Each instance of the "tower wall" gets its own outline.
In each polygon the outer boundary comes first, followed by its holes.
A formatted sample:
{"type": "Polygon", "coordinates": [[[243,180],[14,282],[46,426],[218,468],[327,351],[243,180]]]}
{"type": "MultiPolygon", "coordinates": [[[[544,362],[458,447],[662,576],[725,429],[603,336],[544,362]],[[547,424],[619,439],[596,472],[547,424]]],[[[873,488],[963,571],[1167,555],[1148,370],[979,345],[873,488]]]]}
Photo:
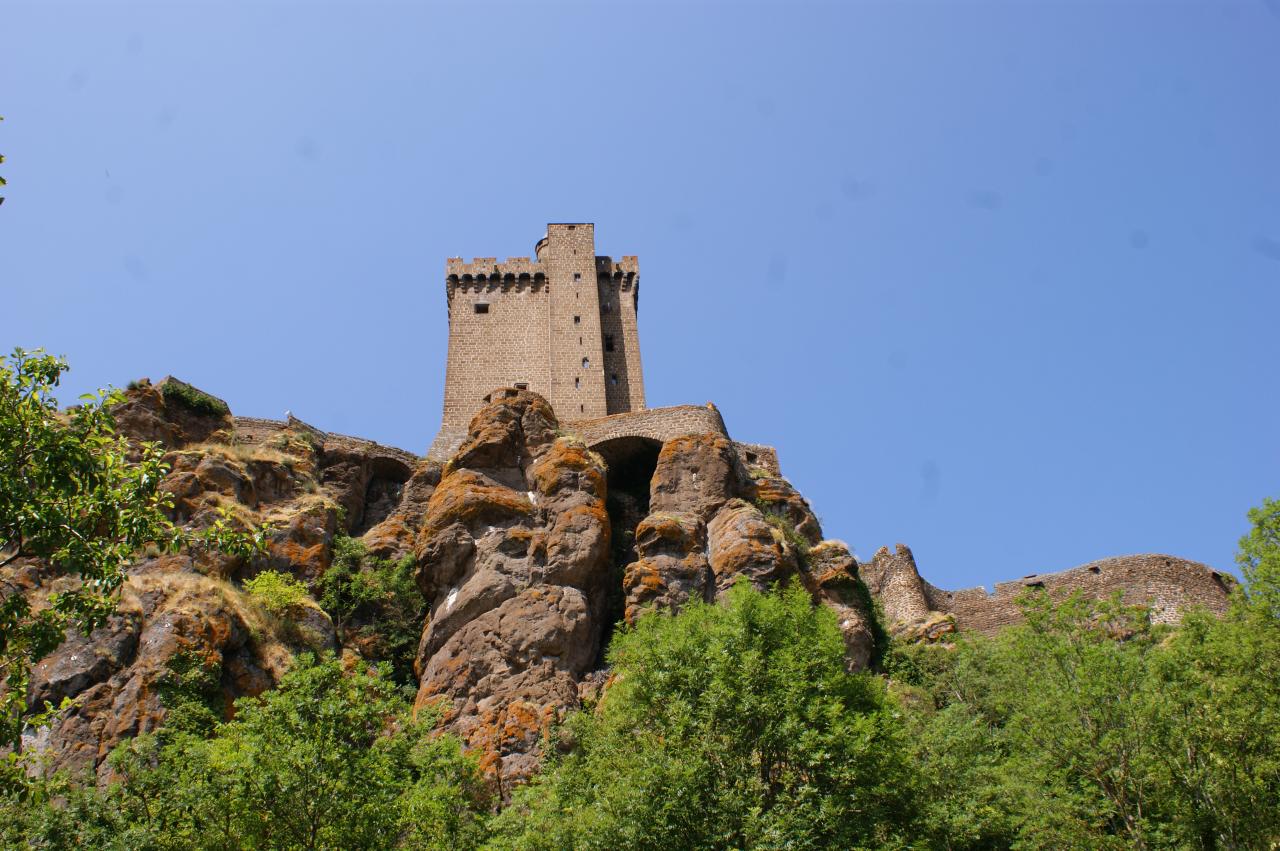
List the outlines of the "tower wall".
{"type": "Polygon", "coordinates": [[[442,458],[454,450],[464,437],[471,418],[494,388],[523,386],[546,397],[563,422],[643,410],[645,405],[637,326],[638,260],[630,255],[618,261],[595,254],[594,225],[586,223],[550,224],[533,257],[509,258],[500,264],[496,258],[448,259],[446,269],[449,334],[442,428],[428,454],[442,458]]]}
{"type": "Polygon", "coordinates": [[[600,417],[609,413],[606,401],[600,306],[600,300],[596,282],[594,228],[593,224],[549,224],[547,231],[547,243],[537,256],[545,269],[550,290],[549,389],[544,395],[562,420],[600,417]]]}
{"type": "Polygon", "coordinates": [[[643,410],[646,405],[639,347],[637,315],[639,283],[638,260],[633,256],[624,256],[618,264],[607,257],[596,257],[598,290],[600,304],[606,401],[609,414],[643,410]]]}

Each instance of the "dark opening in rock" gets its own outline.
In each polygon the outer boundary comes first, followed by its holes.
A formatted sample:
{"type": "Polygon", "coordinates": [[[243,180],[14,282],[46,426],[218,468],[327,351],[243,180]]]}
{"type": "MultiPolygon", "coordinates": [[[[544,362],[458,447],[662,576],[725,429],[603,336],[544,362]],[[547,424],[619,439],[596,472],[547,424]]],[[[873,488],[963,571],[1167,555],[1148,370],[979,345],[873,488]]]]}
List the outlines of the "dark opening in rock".
{"type": "Polygon", "coordinates": [[[621,583],[626,566],[636,560],[635,528],[649,512],[650,488],[662,445],[659,441],[642,437],[624,437],[606,441],[591,447],[603,457],[608,466],[606,508],[610,518],[612,549],[611,554],[611,573],[608,585],[601,648],[602,655],[608,644],[614,625],[623,617],[625,597],[621,583]]]}
{"type": "Polygon", "coordinates": [[[366,490],[362,515],[352,525],[351,535],[358,537],[387,518],[399,504],[405,483],[408,479],[411,471],[405,466],[388,464],[375,467],[366,490]]]}

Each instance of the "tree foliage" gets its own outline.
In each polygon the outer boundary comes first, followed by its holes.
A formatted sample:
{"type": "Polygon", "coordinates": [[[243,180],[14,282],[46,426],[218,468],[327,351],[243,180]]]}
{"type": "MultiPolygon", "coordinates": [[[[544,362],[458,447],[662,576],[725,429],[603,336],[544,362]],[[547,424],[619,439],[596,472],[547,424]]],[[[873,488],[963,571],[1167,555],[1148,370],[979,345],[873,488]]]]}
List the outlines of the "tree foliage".
{"type": "Polygon", "coordinates": [[[396,560],[372,557],[358,538],[339,536],[334,538],[332,563],[321,576],[316,589],[320,605],[331,617],[344,643],[358,643],[366,657],[390,661],[397,680],[405,684],[414,683],[413,664],[427,611],[426,603],[414,580],[415,563],[412,554],[396,560]]]}
{"type": "Polygon", "coordinates": [[[1055,848],[1246,849],[1276,847],[1280,837],[1280,633],[1271,579],[1280,551],[1276,502],[1250,513],[1254,529],[1240,543],[1246,580],[1224,618],[1192,610],[1177,629],[1151,624],[1147,610],[1125,606],[1120,600],[1090,601],[1075,597],[1055,605],[1042,593],[1025,600],[1026,623],[991,639],[962,642],[954,651],[926,647],[898,648],[890,655],[890,672],[903,702],[915,749],[925,838],[938,848],[1055,848]]]}
{"type": "Polygon", "coordinates": [[[911,811],[910,772],[892,708],[875,676],[845,672],[842,639],[833,615],[797,588],[766,596],[741,583],[723,605],[691,605],[678,616],[650,615],[614,638],[609,655],[615,679],[597,711],[578,714],[569,722],[563,743],[573,747],[498,818],[496,846],[535,849],[714,848],[849,848],[891,845],[911,811]]]}
{"type": "Polygon", "coordinates": [[[55,781],[45,787],[39,804],[0,810],[11,826],[0,838],[13,845],[26,843],[53,848],[181,849],[472,848],[482,839],[489,799],[474,760],[463,755],[456,738],[431,733],[432,717],[412,719],[386,669],[367,668],[346,672],[337,661],[304,656],[274,691],[238,702],[235,720],[217,725],[210,737],[171,725],[122,745],[110,758],[119,780],[103,791],[69,790],[55,781]],[[64,805],[54,805],[53,798],[70,795],[64,805]]]}
{"type": "Polygon", "coordinates": [[[264,547],[264,530],[252,535],[240,532],[225,518],[197,535],[187,535],[165,516],[173,501],[159,486],[168,470],[161,445],[150,442],[135,446],[116,432],[110,408],[122,398],[118,391],[101,391],[81,397],[81,405],[62,412],[53,393],[68,366],[64,359],[19,349],[0,365],[0,569],[12,568],[0,575],[0,677],[5,685],[0,700],[0,741],[17,744],[27,712],[26,696],[30,665],[54,649],[72,626],[88,631],[102,624],[115,605],[125,566],[138,551],[149,545],[172,551],[182,546],[212,547],[246,556],[264,547]],[[44,579],[71,578],[35,606],[12,570],[20,567],[41,572],[44,579]]]}

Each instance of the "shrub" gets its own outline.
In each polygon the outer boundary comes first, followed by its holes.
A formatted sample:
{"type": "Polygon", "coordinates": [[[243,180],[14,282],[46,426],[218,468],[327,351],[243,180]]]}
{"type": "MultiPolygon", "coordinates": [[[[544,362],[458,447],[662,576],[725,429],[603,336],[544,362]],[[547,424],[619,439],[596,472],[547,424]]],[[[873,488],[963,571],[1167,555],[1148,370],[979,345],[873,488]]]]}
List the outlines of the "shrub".
{"type": "Polygon", "coordinates": [[[861,848],[892,844],[912,819],[911,775],[894,710],[875,676],[846,672],[843,641],[832,611],[814,605],[798,587],[766,596],[740,582],[724,605],[690,604],[677,616],[650,614],[615,636],[608,655],[616,676],[596,712],[573,715],[560,742],[573,748],[529,786],[517,792],[513,804],[496,820],[498,847],[537,849],[714,848],[861,848]]]}
{"type": "Polygon", "coordinates": [[[378,659],[391,662],[397,681],[413,683],[412,665],[426,614],[426,603],[414,581],[414,559],[409,554],[396,561],[370,557],[363,543],[354,537],[339,536],[334,539],[334,555],[331,565],[316,583],[320,606],[331,616],[345,643],[356,642],[378,659]]]}
{"type": "Polygon", "coordinates": [[[235,719],[218,724],[209,739],[186,730],[144,734],[119,746],[110,758],[116,782],[104,790],[68,788],[55,782],[36,785],[37,794],[22,802],[0,800],[0,838],[9,847],[65,848],[226,849],[409,848],[472,849],[482,840],[489,802],[475,759],[462,754],[458,739],[431,731],[436,718],[422,712],[416,722],[384,669],[366,668],[348,672],[330,656],[319,660],[304,654],[275,690],[237,701],[235,719]]]}
{"type": "Polygon", "coordinates": [[[306,586],[288,574],[268,569],[245,581],[244,588],[249,597],[273,615],[281,615],[293,608],[301,605],[309,598],[306,586]]]}
{"type": "Polygon", "coordinates": [[[218,417],[227,416],[230,412],[228,406],[222,401],[187,384],[169,380],[162,385],[162,394],[166,404],[173,403],[186,408],[194,413],[218,417]]]}

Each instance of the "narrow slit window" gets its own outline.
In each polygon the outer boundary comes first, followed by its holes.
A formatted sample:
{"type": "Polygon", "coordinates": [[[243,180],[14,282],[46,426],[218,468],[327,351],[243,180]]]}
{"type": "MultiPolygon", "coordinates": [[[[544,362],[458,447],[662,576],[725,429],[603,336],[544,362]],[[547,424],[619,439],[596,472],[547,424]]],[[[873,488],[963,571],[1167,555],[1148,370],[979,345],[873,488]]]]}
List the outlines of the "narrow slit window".
{"type": "Polygon", "coordinates": [[[604,350],[607,352],[611,352],[615,351],[614,335],[605,335],[604,340],[604,350]]]}
{"type": "Polygon", "coordinates": [[[619,380],[617,373],[612,373],[610,379],[612,385],[616,386],[619,380]]]}
{"type": "Polygon", "coordinates": [[[582,360],[582,369],[590,369],[590,364],[589,359],[584,357],[582,360]]]}
{"type": "Polygon", "coordinates": [[[474,303],[474,314],[488,314],[490,310],[490,305],[487,303],[474,303]]]}
{"type": "Polygon", "coordinates": [[[575,389],[579,389],[581,385],[580,386],[580,381],[581,381],[580,377],[575,377],[575,389]]]}
{"type": "Polygon", "coordinates": [[[605,301],[602,305],[602,312],[606,314],[610,312],[611,308],[611,302],[605,301]]]}

